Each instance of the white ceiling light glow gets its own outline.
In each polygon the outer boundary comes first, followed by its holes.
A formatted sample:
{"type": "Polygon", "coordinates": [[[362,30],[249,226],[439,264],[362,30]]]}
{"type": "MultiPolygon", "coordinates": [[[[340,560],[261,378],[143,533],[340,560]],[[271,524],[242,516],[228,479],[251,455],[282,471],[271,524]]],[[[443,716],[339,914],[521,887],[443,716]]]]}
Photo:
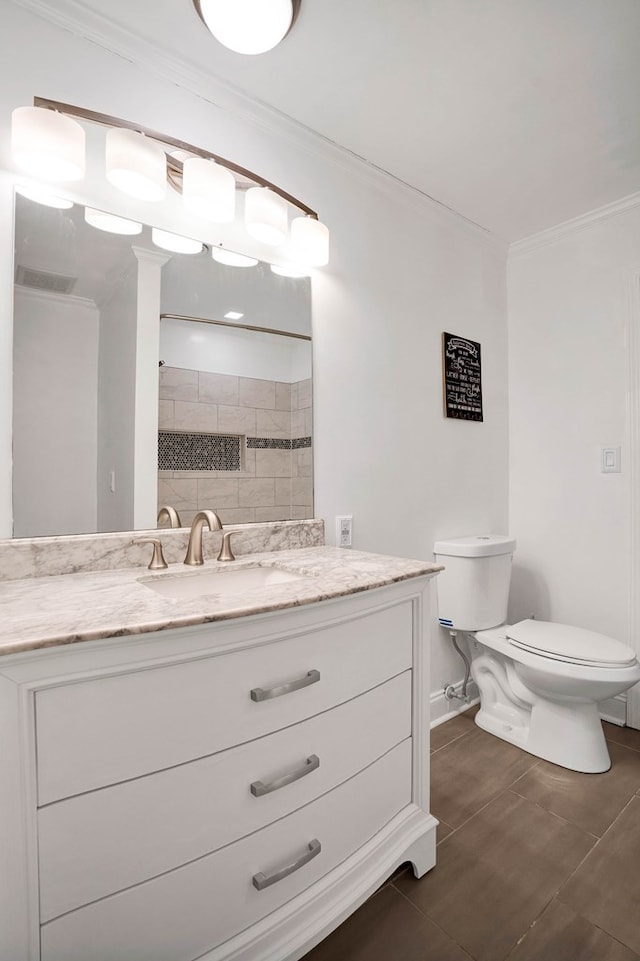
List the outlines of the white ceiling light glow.
{"type": "Polygon", "coordinates": [[[296,262],[311,267],[325,266],[329,260],[329,232],[327,227],[316,219],[309,217],[298,217],[293,220],[291,226],[290,243],[293,257],[296,262]]]}
{"type": "Polygon", "coordinates": [[[16,108],[12,113],[12,134],[11,143],[13,160],[20,169],[39,179],[66,182],[83,179],[85,171],[85,134],[81,125],[71,118],[52,110],[26,106],[16,108]]]}
{"type": "Polygon", "coordinates": [[[165,250],[178,253],[191,254],[195,254],[200,253],[203,249],[203,244],[199,241],[195,240],[179,235],[161,230],[154,227],[152,230],[152,239],[153,243],[165,250]]]}
{"type": "Polygon", "coordinates": [[[48,207],[59,209],[69,209],[73,207],[73,202],[69,200],[52,195],[45,189],[41,187],[29,187],[21,185],[16,187],[16,192],[27,199],[48,207]]]}
{"type": "Polygon", "coordinates": [[[276,246],[282,244],[286,237],[288,225],[287,207],[285,201],[277,194],[266,187],[253,187],[246,191],[245,202],[245,223],[247,231],[253,238],[269,246],[276,246]]]}
{"type": "Polygon", "coordinates": [[[166,191],[166,157],[164,149],[158,144],[134,130],[115,128],[108,131],[106,137],[106,175],[109,182],[123,192],[138,199],[157,202],[164,198],[166,191]]]}
{"type": "Polygon", "coordinates": [[[248,55],[261,54],[274,48],[288,33],[294,18],[294,3],[290,0],[193,0],[197,11],[209,30],[220,43],[235,52],[248,55]]]}
{"type": "Polygon", "coordinates": [[[142,233],[142,224],[101,211],[90,207],[86,207],[84,217],[86,222],[93,227],[109,233],[134,236],[142,233]]]}
{"type": "Polygon", "coordinates": [[[226,266],[243,267],[252,267],[258,264],[258,259],[234,252],[221,247],[213,247],[211,250],[211,255],[214,261],[226,266]]]}
{"type": "Polygon", "coordinates": [[[273,273],[279,276],[298,279],[309,276],[309,270],[293,264],[287,265],[271,264],[270,268],[273,273]]]}
{"type": "Polygon", "coordinates": [[[236,181],[232,173],[219,164],[205,158],[194,157],[184,160],[182,186],[184,203],[186,208],[206,220],[217,223],[229,223],[235,219],[235,197],[236,181]]]}
{"type": "MultiPolygon", "coordinates": [[[[204,237],[213,259],[226,266],[251,267],[262,261],[280,261],[304,277],[312,267],[326,265],[329,254],[329,233],[312,208],[264,177],[212,152],[133,122],[57,101],[35,97],[34,106],[14,109],[12,132],[13,162],[30,173],[29,182],[17,183],[15,189],[40,202],[61,207],[73,206],[71,200],[47,198],[47,181],[84,177],[85,161],[85,126],[99,124],[105,131],[105,171],[108,184],[139,201],[162,201],[172,191],[158,221],[181,232],[177,234],[153,228],[153,242],[170,252],[197,254],[203,250],[204,241],[191,239],[202,236],[207,222],[230,226],[216,229],[214,242],[204,237]],[[247,249],[246,254],[228,248],[247,249]]],[[[137,207],[131,210],[134,221],[89,207],[86,212],[86,221],[98,229],[117,234],[139,235],[143,218],[137,207]]],[[[301,0],[290,0],[294,22],[301,0]]],[[[256,0],[260,6],[268,7],[272,0],[256,0]]],[[[233,4],[243,6],[246,0],[233,0],[233,4]]]]}

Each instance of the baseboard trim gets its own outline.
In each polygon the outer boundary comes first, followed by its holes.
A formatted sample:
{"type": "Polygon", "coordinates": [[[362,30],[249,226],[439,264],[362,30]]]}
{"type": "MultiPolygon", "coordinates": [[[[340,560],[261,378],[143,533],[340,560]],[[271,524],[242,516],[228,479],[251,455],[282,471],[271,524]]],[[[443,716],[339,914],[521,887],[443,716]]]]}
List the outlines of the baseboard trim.
{"type": "MultiPolygon", "coordinates": [[[[479,695],[476,683],[470,680],[467,690],[469,703],[456,699],[449,700],[445,697],[444,690],[432,692],[430,699],[430,727],[434,728],[458,715],[479,702],[479,695]]],[[[599,708],[601,719],[619,726],[626,726],[627,698],[625,694],[621,694],[600,703],[599,708]]],[[[454,685],[457,694],[461,693],[462,685],[461,681],[454,685]]]]}
{"type": "MultiPolygon", "coordinates": [[[[467,688],[468,702],[458,699],[447,699],[444,693],[444,689],[432,693],[430,697],[430,728],[435,727],[458,715],[479,702],[479,694],[475,682],[470,680],[467,688]]],[[[457,695],[461,693],[463,682],[459,681],[453,685],[457,695]]]]}
{"type": "Polygon", "coordinates": [[[626,722],[627,706],[627,698],[625,694],[621,694],[604,701],[599,704],[600,718],[604,720],[619,726],[625,726],[626,722]]]}

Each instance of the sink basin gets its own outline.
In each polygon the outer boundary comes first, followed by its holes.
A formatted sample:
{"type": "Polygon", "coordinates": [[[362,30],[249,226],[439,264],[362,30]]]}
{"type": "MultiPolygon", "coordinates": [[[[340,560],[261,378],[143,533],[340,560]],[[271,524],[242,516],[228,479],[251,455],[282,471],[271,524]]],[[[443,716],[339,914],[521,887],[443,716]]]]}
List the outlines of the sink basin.
{"type": "Polygon", "coordinates": [[[267,588],[301,580],[306,575],[283,568],[272,566],[255,566],[250,567],[230,569],[200,570],[177,574],[159,575],[139,579],[139,583],[165,597],[176,599],[190,599],[202,596],[212,596],[223,597],[241,594],[247,591],[267,588]]]}

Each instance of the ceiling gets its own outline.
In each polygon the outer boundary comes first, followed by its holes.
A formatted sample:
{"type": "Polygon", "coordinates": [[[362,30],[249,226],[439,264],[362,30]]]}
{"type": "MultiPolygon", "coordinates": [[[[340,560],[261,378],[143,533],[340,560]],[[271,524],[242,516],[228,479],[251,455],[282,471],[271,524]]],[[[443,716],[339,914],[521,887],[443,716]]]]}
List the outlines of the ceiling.
{"type": "Polygon", "coordinates": [[[222,81],[281,112],[508,241],[514,241],[640,191],[640,123],[638,105],[640,86],[640,0],[302,0],[299,17],[288,37],[273,51],[256,57],[239,56],[223,48],[207,33],[190,0],[109,0],[72,0],[75,32],[83,34],[83,15],[105,28],[106,46],[121,27],[129,37],[147,41],[159,52],[222,81]]]}

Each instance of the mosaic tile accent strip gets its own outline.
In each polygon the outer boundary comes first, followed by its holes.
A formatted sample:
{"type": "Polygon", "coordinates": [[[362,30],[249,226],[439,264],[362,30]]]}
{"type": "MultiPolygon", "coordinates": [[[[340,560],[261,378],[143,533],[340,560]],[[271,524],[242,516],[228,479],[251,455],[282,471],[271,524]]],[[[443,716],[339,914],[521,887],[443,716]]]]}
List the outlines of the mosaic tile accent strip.
{"type": "Polygon", "coordinates": [[[187,470],[191,471],[204,470],[241,471],[241,438],[237,435],[226,435],[189,432],[158,431],[158,470],[187,470]]]}
{"type": "Polygon", "coordinates": [[[247,437],[247,449],[283,449],[287,450],[305,448],[311,446],[311,436],[291,439],[281,438],[269,438],[247,437]]]}

